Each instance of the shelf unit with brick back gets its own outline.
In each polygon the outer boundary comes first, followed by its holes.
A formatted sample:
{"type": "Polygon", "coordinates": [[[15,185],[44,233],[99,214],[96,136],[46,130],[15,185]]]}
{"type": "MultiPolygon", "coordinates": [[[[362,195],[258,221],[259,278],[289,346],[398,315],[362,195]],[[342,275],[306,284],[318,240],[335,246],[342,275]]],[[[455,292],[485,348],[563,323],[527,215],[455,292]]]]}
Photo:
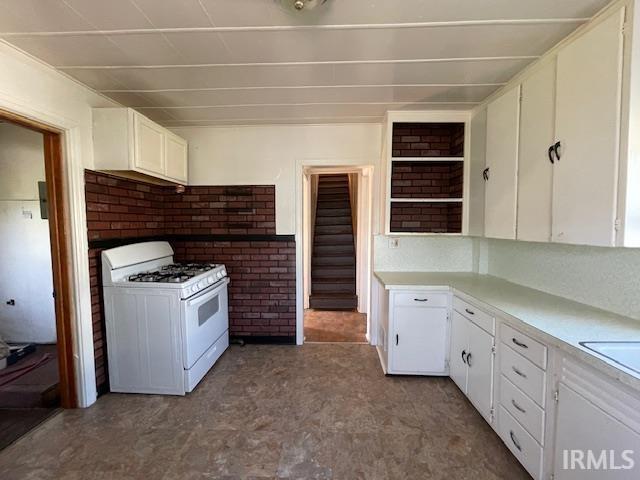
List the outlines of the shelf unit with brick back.
{"type": "Polygon", "coordinates": [[[385,233],[391,235],[463,235],[467,228],[467,206],[465,201],[467,188],[468,116],[467,112],[388,112],[385,139],[385,157],[387,163],[385,233]]]}

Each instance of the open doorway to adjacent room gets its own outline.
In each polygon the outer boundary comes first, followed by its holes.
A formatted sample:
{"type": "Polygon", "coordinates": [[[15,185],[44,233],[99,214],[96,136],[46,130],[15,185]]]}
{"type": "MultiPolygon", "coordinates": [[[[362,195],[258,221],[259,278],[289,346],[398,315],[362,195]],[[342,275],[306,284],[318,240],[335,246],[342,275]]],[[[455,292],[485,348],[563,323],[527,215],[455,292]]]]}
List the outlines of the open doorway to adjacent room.
{"type": "Polygon", "coordinates": [[[303,218],[304,258],[304,342],[335,342],[368,343],[368,312],[370,281],[371,193],[371,176],[370,167],[318,167],[304,169],[303,218]]]}
{"type": "Polygon", "coordinates": [[[66,277],[66,248],[65,244],[61,145],[59,133],[52,132],[26,121],[22,124],[0,112],[0,449],[4,448],[55,413],[62,406],[75,407],[75,396],[68,303],[69,287],[66,277]]]}

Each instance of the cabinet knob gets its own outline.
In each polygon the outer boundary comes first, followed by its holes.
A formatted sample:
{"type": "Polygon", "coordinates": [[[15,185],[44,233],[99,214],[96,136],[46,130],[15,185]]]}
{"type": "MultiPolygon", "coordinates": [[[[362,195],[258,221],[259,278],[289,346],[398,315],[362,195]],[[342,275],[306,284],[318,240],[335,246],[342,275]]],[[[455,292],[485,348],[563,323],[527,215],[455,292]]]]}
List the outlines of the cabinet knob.
{"type": "Polygon", "coordinates": [[[527,375],[522,372],[517,368],[514,366],[512,366],[512,370],[519,376],[526,379],[527,377],[527,375]]]}
{"type": "Polygon", "coordinates": [[[466,357],[466,362],[469,367],[472,367],[472,365],[471,361],[472,357],[471,353],[468,353],[466,357]]]}
{"type": "Polygon", "coordinates": [[[467,353],[466,355],[466,350],[463,350],[461,354],[462,360],[466,365],[467,362],[466,357],[467,353]]]}
{"type": "Polygon", "coordinates": [[[518,451],[522,451],[522,448],[515,435],[513,431],[510,431],[510,436],[512,441],[514,445],[518,451]]]}
{"type": "Polygon", "coordinates": [[[513,339],[512,337],[512,343],[513,343],[519,347],[521,348],[528,349],[528,345],[519,341],[514,337],[513,339]]]}

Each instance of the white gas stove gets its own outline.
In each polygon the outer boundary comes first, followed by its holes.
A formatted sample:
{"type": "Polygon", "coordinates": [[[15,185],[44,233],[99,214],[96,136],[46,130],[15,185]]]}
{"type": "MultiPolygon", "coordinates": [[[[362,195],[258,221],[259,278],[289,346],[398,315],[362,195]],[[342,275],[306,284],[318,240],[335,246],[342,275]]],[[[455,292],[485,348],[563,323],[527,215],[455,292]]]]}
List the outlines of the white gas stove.
{"type": "Polygon", "coordinates": [[[224,265],[210,264],[176,264],[173,260],[173,251],[167,242],[145,242],[102,251],[102,272],[104,292],[110,388],[113,392],[183,394],[192,391],[228,346],[228,302],[227,285],[229,281],[224,265]]]}

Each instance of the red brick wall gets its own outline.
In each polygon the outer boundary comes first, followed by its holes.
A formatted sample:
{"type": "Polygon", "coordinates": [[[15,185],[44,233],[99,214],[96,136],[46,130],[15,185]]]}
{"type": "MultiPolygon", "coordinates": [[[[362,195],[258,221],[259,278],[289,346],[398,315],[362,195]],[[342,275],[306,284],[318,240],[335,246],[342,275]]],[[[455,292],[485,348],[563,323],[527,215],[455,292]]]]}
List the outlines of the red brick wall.
{"type": "Polygon", "coordinates": [[[464,133],[464,124],[460,123],[395,123],[393,128],[392,141],[392,156],[397,157],[426,157],[449,156],[459,156],[463,155],[464,133]]]}
{"type": "Polygon", "coordinates": [[[107,389],[107,361],[101,274],[101,251],[106,248],[145,239],[166,239],[172,243],[178,261],[202,261],[223,263],[227,265],[232,282],[230,288],[230,318],[232,335],[275,338],[279,341],[288,341],[295,337],[295,243],[288,238],[280,242],[275,235],[275,186],[188,186],[183,194],[177,194],[172,186],[158,186],[135,180],[129,180],[98,172],[85,171],[85,182],[92,310],[97,383],[100,391],[107,389]],[[211,241],[211,236],[223,237],[233,235],[234,240],[230,242],[211,241]],[[252,241],[262,236],[269,240],[252,241]],[[245,235],[247,241],[237,241],[245,235]]]}
{"type": "Polygon", "coordinates": [[[463,162],[420,162],[396,161],[392,163],[391,194],[393,198],[462,198],[463,183],[463,162]]]}
{"type": "Polygon", "coordinates": [[[462,204],[446,202],[432,203],[408,202],[391,202],[391,232],[410,232],[433,233],[459,233],[461,230],[462,212],[462,204]]]}
{"type": "Polygon", "coordinates": [[[251,241],[216,241],[212,242],[172,241],[176,259],[181,262],[188,261],[222,263],[226,265],[230,277],[229,296],[230,334],[234,336],[251,337],[295,337],[295,242],[251,241]]]}

